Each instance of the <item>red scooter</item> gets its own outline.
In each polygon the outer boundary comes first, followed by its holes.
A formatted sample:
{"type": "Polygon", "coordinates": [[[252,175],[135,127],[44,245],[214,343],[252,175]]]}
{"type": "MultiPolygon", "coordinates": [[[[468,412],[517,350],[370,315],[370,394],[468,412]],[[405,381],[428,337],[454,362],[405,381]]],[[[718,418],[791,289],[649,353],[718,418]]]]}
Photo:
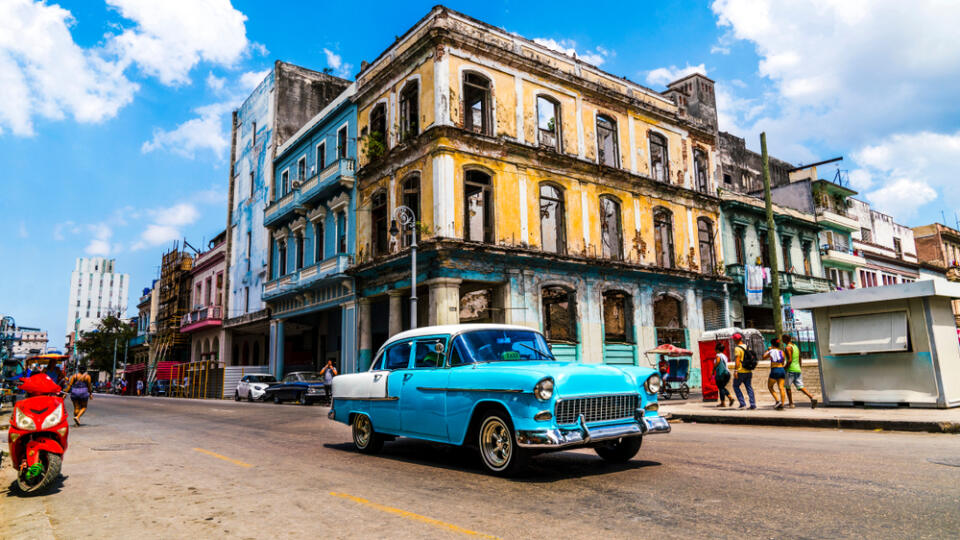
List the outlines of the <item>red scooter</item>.
{"type": "Polygon", "coordinates": [[[22,382],[19,388],[27,394],[27,398],[17,401],[11,418],[8,438],[10,455],[13,466],[18,469],[17,485],[24,494],[35,494],[47,490],[60,474],[63,456],[67,448],[68,432],[68,417],[61,394],[62,388],[46,375],[41,373],[32,376],[22,382]]]}

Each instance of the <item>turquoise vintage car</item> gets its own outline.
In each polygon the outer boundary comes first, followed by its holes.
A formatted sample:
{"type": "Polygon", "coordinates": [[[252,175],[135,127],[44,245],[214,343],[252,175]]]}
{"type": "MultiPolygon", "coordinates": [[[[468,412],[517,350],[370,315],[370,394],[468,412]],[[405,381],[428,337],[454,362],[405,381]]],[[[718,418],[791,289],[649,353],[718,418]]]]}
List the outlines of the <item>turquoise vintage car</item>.
{"type": "Polygon", "coordinates": [[[643,435],[670,432],[669,423],[658,415],[657,395],[661,382],[658,372],[652,368],[562,362],[555,360],[542,334],[525,326],[483,324],[426,327],[397,334],[384,344],[367,372],[337,376],[333,382],[333,398],[329,418],[352,426],[354,446],[362,453],[376,453],[382,448],[384,441],[403,436],[444,443],[477,447],[484,466],[494,474],[510,474],[522,469],[529,456],[540,452],[591,446],[605,461],[626,462],[638,453],[643,435]]]}

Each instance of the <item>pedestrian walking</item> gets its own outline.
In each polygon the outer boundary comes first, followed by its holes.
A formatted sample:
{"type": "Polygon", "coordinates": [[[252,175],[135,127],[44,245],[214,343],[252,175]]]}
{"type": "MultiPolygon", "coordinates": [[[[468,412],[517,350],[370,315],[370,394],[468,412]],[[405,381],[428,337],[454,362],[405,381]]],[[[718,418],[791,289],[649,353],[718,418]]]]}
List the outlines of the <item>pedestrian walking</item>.
{"type": "Polygon", "coordinates": [[[137,380],[136,387],[137,396],[142,396],[144,385],[142,378],[141,380],[137,380]]]}
{"type": "Polygon", "coordinates": [[[81,364],[78,369],[78,372],[71,376],[67,383],[65,391],[69,393],[72,401],[74,412],[74,421],[76,426],[80,425],[80,419],[87,410],[88,400],[92,397],[90,390],[92,387],[92,383],[90,375],[86,373],[87,370],[85,365],[81,364]]]}
{"type": "Polygon", "coordinates": [[[799,347],[792,340],[792,336],[785,334],[782,337],[787,362],[785,388],[790,409],[795,407],[791,389],[791,385],[810,399],[811,404],[811,408],[816,408],[818,402],[804,386],[802,378],[801,359],[799,347]]]}
{"type": "Polygon", "coordinates": [[[319,374],[323,377],[325,393],[326,398],[332,403],[332,386],[333,378],[338,374],[337,370],[333,364],[332,360],[328,360],[326,364],[319,374]]]}
{"type": "Polygon", "coordinates": [[[734,400],[727,386],[731,378],[731,374],[727,366],[728,358],[725,353],[726,347],[723,342],[718,342],[715,347],[716,355],[714,369],[714,378],[719,391],[719,402],[718,407],[725,407],[725,400],[729,400],[728,406],[733,406],[734,400]]]}
{"type": "Polygon", "coordinates": [[[748,396],[751,410],[756,409],[756,405],[754,391],[752,384],[752,373],[757,364],[756,354],[745,346],[742,334],[736,333],[732,336],[735,343],[735,363],[734,390],[736,396],[739,403],[739,409],[747,407],[740,386],[744,387],[748,396]]]}
{"type": "Polygon", "coordinates": [[[784,352],[780,349],[780,342],[779,338],[773,338],[767,350],[763,355],[764,359],[770,361],[770,370],[767,383],[768,390],[775,400],[775,404],[774,409],[780,410],[784,409],[785,395],[784,382],[786,377],[784,352]],[[779,390],[779,395],[775,390],[779,390]]]}

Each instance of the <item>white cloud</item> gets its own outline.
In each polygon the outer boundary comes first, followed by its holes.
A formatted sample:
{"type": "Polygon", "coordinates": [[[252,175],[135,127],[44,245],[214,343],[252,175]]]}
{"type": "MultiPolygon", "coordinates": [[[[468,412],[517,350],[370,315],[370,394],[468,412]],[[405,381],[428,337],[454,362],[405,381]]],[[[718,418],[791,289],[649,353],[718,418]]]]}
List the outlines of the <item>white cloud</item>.
{"type": "Polygon", "coordinates": [[[960,162],[960,131],[950,134],[923,131],[909,134],[897,134],[884,138],[880,142],[864,146],[853,152],[852,158],[858,167],[850,172],[850,180],[853,187],[862,191],[865,197],[880,210],[892,215],[902,222],[911,219],[922,206],[935,200],[939,200],[951,206],[960,206],[960,193],[956,189],[957,183],[956,164],[960,162]]]}
{"type": "Polygon", "coordinates": [[[188,83],[190,70],[202,61],[230,67],[241,59],[248,45],[245,26],[246,16],[232,7],[229,0],[166,0],[159,2],[152,0],[106,0],[125,18],[136,23],[136,27],[126,29],[120,34],[111,37],[109,46],[122,60],[124,66],[134,63],[144,72],[159,79],[166,85],[188,83]]]}
{"type": "Polygon", "coordinates": [[[203,150],[208,150],[218,157],[222,157],[225,153],[229,144],[227,134],[224,127],[225,120],[224,115],[234,108],[233,102],[224,102],[200,107],[194,110],[198,116],[182,123],[172,130],[154,129],[152,140],[142,143],[141,152],[147,153],[159,150],[165,150],[189,158],[194,158],[197,152],[203,150]]]}
{"type": "Polygon", "coordinates": [[[113,233],[112,229],[106,223],[97,223],[99,224],[89,225],[88,229],[92,233],[93,237],[88,244],[85,249],[86,254],[98,256],[107,256],[111,254],[111,248],[110,239],[113,233]]]}
{"type": "Polygon", "coordinates": [[[182,228],[196,222],[200,216],[199,210],[191,203],[179,203],[169,207],[147,210],[146,212],[151,218],[151,222],[147,225],[137,241],[132,244],[131,249],[135,251],[143,249],[147,247],[160,245],[183,237],[182,228]]]}
{"type": "Polygon", "coordinates": [[[944,111],[956,111],[955,96],[960,94],[960,47],[955,46],[955,22],[960,19],[960,3],[925,0],[906,2],[895,0],[800,0],[792,2],[769,0],[715,0],[711,7],[732,43],[738,40],[752,44],[760,58],[757,72],[769,83],[772,92],[766,100],[770,105],[764,115],[751,122],[753,131],[767,131],[770,139],[778,142],[777,154],[792,160],[801,157],[783,152],[781,146],[797,151],[805,145],[818,144],[837,147],[868,144],[878,134],[921,131],[943,121],[944,111]]]}
{"type": "Polygon", "coordinates": [[[615,56],[614,52],[599,46],[592,50],[577,51],[575,40],[565,39],[557,40],[550,38],[534,38],[533,41],[538,44],[552,50],[568,56],[574,56],[583,61],[599,67],[610,57],[615,56]]]}
{"type": "Polygon", "coordinates": [[[348,63],[344,63],[341,56],[330,50],[324,47],[323,51],[326,59],[326,64],[333,72],[337,76],[345,78],[349,77],[352,70],[352,65],[348,63]]]}
{"type": "Polygon", "coordinates": [[[693,66],[687,65],[686,67],[680,68],[673,66],[654,69],[648,72],[646,76],[646,82],[651,85],[660,85],[665,86],[670,83],[694,73],[698,73],[706,75],[707,71],[704,64],[693,66]]]}
{"type": "Polygon", "coordinates": [[[206,84],[208,88],[216,92],[222,91],[227,80],[224,78],[215,76],[211,71],[206,78],[206,84]]]}
{"type": "Polygon", "coordinates": [[[248,93],[256,88],[272,70],[267,69],[262,71],[252,71],[243,73],[239,78],[239,82],[241,89],[241,93],[248,93]]]}

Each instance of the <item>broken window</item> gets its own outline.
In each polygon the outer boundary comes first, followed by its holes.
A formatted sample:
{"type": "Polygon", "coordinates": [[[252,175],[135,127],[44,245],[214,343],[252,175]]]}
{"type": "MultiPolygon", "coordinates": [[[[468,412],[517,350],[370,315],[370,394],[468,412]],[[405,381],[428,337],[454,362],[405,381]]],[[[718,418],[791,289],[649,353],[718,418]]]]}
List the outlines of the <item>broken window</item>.
{"type": "Polygon", "coordinates": [[[343,126],[338,130],[337,135],[337,152],[339,158],[347,158],[347,127],[343,126]]]}
{"type": "MultiPolygon", "coordinates": [[[[402,184],[402,204],[411,209],[418,224],[423,220],[420,214],[420,177],[418,173],[412,173],[402,184]]],[[[412,231],[405,229],[403,235],[403,247],[409,247],[412,242],[412,231]]]]}
{"type": "Polygon", "coordinates": [[[298,234],[296,237],[296,263],[295,270],[299,270],[303,268],[304,256],[304,238],[303,234],[298,234]]]}
{"type": "Polygon", "coordinates": [[[621,225],[620,206],[619,202],[610,196],[600,196],[601,223],[601,248],[603,257],[618,260],[622,260],[622,232],[621,225]]]}
{"type": "Polygon", "coordinates": [[[558,151],[560,150],[560,135],[558,122],[559,110],[559,106],[555,100],[545,96],[537,96],[537,102],[538,124],[538,144],[542,147],[549,148],[558,151]]]}
{"type": "Polygon", "coordinates": [[[372,199],[372,223],[373,227],[372,254],[375,257],[381,256],[387,254],[389,249],[388,242],[388,223],[387,200],[386,192],[381,190],[375,194],[372,199]]]}
{"type": "Polygon", "coordinates": [[[694,149],[694,156],[695,180],[695,189],[700,192],[704,193],[708,193],[708,162],[706,154],[702,149],[694,149]]]}
{"type": "MultiPolygon", "coordinates": [[[[374,107],[370,114],[370,131],[369,135],[372,145],[382,145],[382,150],[386,150],[387,146],[387,132],[386,109],[386,104],[381,102],[374,107]]],[[[376,153],[374,151],[370,153],[376,153]]]]}
{"type": "Polygon", "coordinates": [[[650,154],[651,162],[650,168],[652,177],[656,180],[662,182],[669,182],[668,155],[667,142],[664,136],[654,132],[650,132],[649,137],[650,154]]]}
{"type": "Polygon", "coordinates": [[[541,235],[541,247],[543,251],[561,254],[565,253],[564,203],[563,198],[563,192],[558,188],[549,184],[542,184],[540,188],[540,213],[541,235]]]}
{"type": "Polygon", "coordinates": [[[485,173],[475,170],[470,170],[465,173],[464,201],[465,219],[465,239],[469,241],[475,241],[493,243],[493,225],[492,186],[491,177],[485,173]]]}
{"type": "Polygon", "coordinates": [[[490,112],[490,81],[481,75],[473,73],[465,73],[463,82],[464,104],[464,126],[467,130],[484,135],[492,135],[490,112]]]}
{"type": "Polygon", "coordinates": [[[658,207],[654,212],[654,224],[655,246],[657,265],[664,268],[675,268],[675,260],[673,240],[673,232],[672,213],[668,210],[662,207],[658,207]]]}
{"type": "Polygon", "coordinates": [[[405,85],[399,96],[400,130],[400,140],[405,141],[419,134],[419,81],[413,80],[405,85]]]}
{"type": "Polygon", "coordinates": [[[619,167],[619,157],[616,130],[616,121],[609,117],[604,115],[598,115],[596,120],[598,159],[600,164],[615,167],[619,167]]]}
{"type": "Polygon", "coordinates": [[[325,143],[320,143],[317,147],[317,153],[316,160],[317,172],[321,171],[325,168],[326,164],[325,155],[325,143]]]}
{"type": "Polygon", "coordinates": [[[707,274],[714,274],[716,270],[715,266],[716,264],[715,258],[714,243],[713,225],[712,221],[707,218],[702,217],[698,219],[698,239],[702,273],[707,274]]]}
{"type": "Polygon", "coordinates": [[[605,291],[602,296],[603,307],[604,337],[606,343],[633,343],[631,296],[622,291],[605,291]]]}
{"type": "Polygon", "coordinates": [[[656,333],[657,346],[669,343],[682,348],[686,347],[686,333],[683,320],[683,305],[681,300],[665,294],[654,300],[654,325],[656,333]]]}
{"type": "Polygon", "coordinates": [[[573,343],[577,341],[575,296],[574,291],[560,286],[543,287],[541,292],[544,322],[544,334],[548,341],[555,342],[566,342],[573,343]]]}

